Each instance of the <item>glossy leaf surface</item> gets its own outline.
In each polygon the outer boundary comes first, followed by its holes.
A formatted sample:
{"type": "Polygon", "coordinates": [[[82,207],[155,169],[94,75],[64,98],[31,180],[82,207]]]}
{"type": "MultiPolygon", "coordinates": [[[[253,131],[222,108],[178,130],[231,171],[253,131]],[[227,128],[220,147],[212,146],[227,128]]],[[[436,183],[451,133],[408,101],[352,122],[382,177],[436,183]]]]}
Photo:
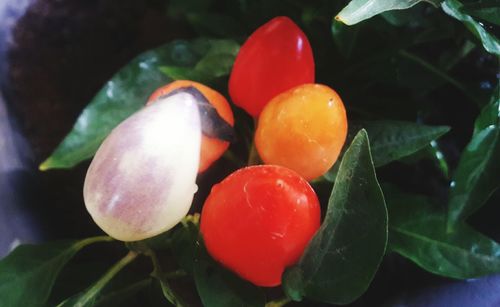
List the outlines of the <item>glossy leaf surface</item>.
{"type": "MultiPolygon", "coordinates": [[[[443,126],[429,126],[417,124],[412,122],[398,121],[360,121],[356,122],[352,121],[349,124],[349,130],[346,143],[353,139],[354,133],[360,129],[366,129],[370,137],[370,147],[374,165],[379,167],[412,154],[428,146],[430,142],[438,138],[449,131],[449,127],[443,126]]],[[[338,170],[338,163],[325,175],[326,180],[333,181],[338,170]]]]}
{"type": "Polygon", "coordinates": [[[434,203],[424,196],[399,193],[393,190],[383,189],[386,191],[390,223],[389,230],[389,249],[398,253],[408,258],[424,269],[438,275],[462,279],[473,278],[492,273],[500,272],[500,245],[463,223],[457,224],[453,231],[447,231],[446,222],[446,214],[434,203]]]}
{"type": "Polygon", "coordinates": [[[449,15],[458,20],[462,21],[467,28],[480,40],[484,48],[489,52],[500,56],[500,41],[495,35],[490,33],[484,28],[482,24],[470,16],[462,12],[461,9],[463,5],[460,1],[456,0],[445,0],[441,5],[444,11],[449,15]]]}
{"type": "Polygon", "coordinates": [[[213,79],[229,75],[231,69],[239,49],[239,45],[235,41],[229,40],[214,40],[212,41],[207,41],[207,46],[203,48],[204,53],[199,54],[200,58],[195,65],[189,67],[177,65],[166,65],[159,68],[165,75],[175,80],[189,80],[198,81],[204,83],[210,83],[213,79]]]}
{"type": "Polygon", "coordinates": [[[481,1],[466,2],[462,8],[462,12],[470,15],[475,18],[489,22],[498,26],[500,26],[500,0],[479,0],[481,1]]]}
{"type": "Polygon", "coordinates": [[[458,165],[452,180],[450,192],[448,226],[453,227],[455,222],[465,219],[483,205],[490,196],[500,185],[500,101],[498,97],[498,93],[494,93],[491,103],[483,108],[483,110],[476,121],[474,134],[470,142],[463,151],[458,165]]]}
{"type": "Polygon", "coordinates": [[[78,241],[68,241],[54,242],[41,245],[22,245],[18,247],[5,258],[0,261],[0,291],[1,305],[6,307],[31,306],[43,306],[48,298],[55,281],[60,271],[71,258],[81,249],[86,246],[95,242],[106,241],[111,239],[108,237],[96,237],[78,241]]]}
{"type": "Polygon", "coordinates": [[[298,264],[285,272],[283,282],[285,291],[293,300],[300,300],[304,297],[314,300],[338,304],[347,304],[359,297],[368,287],[384,255],[387,242],[387,213],[383,195],[377,180],[370,152],[368,137],[366,131],[361,130],[354,139],[342,160],[337,178],[331,194],[325,219],[321,227],[310,243],[298,264]]]}
{"type": "Polygon", "coordinates": [[[348,25],[353,25],[367,19],[384,12],[392,10],[396,10],[407,9],[421,2],[427,2],[435,4],[439,3],[439,0],[352,0],[342,11],[338,13],[335,19],[348,25]]]}
{"type": "Polygon", "coordinates": [[[73,128],[48,159],[39,166],[41,170],[60,168],[70,168],[93,156],[101,143],[111,131],[122,121],[145,105],[148,98],[157,88],[173,80],[161,71],[160,67],[176,67],[191,71],[194,65],[211,65],[215,64],[198,64],[210,62],[211,55],[221,54],[225,52],[235,52],[237,45],[231,41],[223,40],[213,40],[201,38],[190,41],[179,40],[164,45],[140,55],[115,74],[103,87],[79,116],[73,128]],[[208,58],[202,61],[203,57],[208,58]]]}

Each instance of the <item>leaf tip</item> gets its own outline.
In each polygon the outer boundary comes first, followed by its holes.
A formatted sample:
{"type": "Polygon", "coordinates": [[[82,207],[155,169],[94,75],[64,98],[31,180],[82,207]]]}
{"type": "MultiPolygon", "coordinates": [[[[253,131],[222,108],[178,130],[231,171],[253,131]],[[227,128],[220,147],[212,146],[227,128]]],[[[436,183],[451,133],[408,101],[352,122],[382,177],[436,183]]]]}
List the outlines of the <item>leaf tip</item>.
{"type": "Polygon", "coordinates": [[[337,15],[334,17],[334,21],[342,23],[348,25],[345,21],[345,19],[344,21],[340,15],[339,13],[338,15],[337,15]]]}
{"type": "Polygon", "coordinates": [[[354,144],[354,140],[360,139],[361,138],[367,140],[368,140],[368,134],[365,128],[361,128],[363,129],[360,129],[354,138],[353,142],[354,144]]]}
{"type": "Polygon", "coordinates": [[[51,158],[49,158],[47,159],[39,165],[38,169],[43,172],[44,171],[46,171],[52,168],[53,168],[52,163],[52,162],[51,158]]]}

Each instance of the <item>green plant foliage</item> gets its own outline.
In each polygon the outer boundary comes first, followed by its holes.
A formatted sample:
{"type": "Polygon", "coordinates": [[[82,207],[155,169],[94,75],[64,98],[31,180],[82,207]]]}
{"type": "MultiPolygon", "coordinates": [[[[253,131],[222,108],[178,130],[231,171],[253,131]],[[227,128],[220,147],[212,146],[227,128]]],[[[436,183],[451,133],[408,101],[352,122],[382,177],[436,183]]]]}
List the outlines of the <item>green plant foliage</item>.
{"type": "Polygon", "coordinates": [[[387,213],[383,195],[377,180],[370,152],[370,147],[366,131],[361,130],[354,139],[342,160],[336,181],[328,203],[328,208],[324,222],[309,244],[301,259],[299,264],[286,271],[283,280],[285,292],[294,300],[300,300],[304,297],[320,301],[338,304],[347,304],[359,297],[368,287],[378,268],[384,254],[387,242],[387,213]]]}
{"type": "Polygon", "coordinates": [[[152,278],[148,278],[132,283],[125,287],[111,291],[101,296],[96,302],[95,306],[105,307],[118,306],[130,306],[126,302],[145,289],[151,286],[152,282],[152,278]]]}
{"type": "Polygon", "coordinates": [[[478,117],[476,118],[474,128],[474,135],[477,135],[478,133],[492,125],[497,126],[500,124],[500,84],[494,90],[490,103],[485,106],[482,110],[478,117]]]}
{"type": "Polygon", "coordinates": [[[465,13],[475,18],[489,22],[498,26],[500,26],[500,0],[480,0],[468,3],[464,3],[464,4],[461,10],[465,13]]]}
{"type": "Polygon", "coordinates": [[[114,127],[126,118],[141,108],[155,89],[173,80],[160,71],[162,66],[164,70],[171,66],[186,71],[192,71],[193,67],[198,75],[203,74],[203,78],[218,77],[228,73],[239,45],[227,40],[214,40],[201,38],[190,41],[179,40],[159,47],[138,56],[114,75],[97,94],[80,115],[72,130],[55,150],[49,158],[40,165],[41,170],[60,168],[70,168],[93,156],[101,143],[114,127]],[[227,65],[222,65],[217,69],[211,70],[222,57],[227,65]],[[233,53],[233,59],[228,55],[233,53]]]}
{"type": "Polygon", "coordinates": [[[475,124],[475,132],[470,142],[464,150],[461,157],[451,183],[448,220],[448,228],[454,227],[455,223],[468,217],[485,203],[493,192],[500,187],[500,101],[498,97],[498,92],[495,90],[491,103],[484,107],[475,124]]]}
{"type": "Polygon", "coordinates": [[[445,126],[432,126],[420,125],[415,123],[399,121],[374,121],[370,122],[366,121],[358,124],[369,132],[370,139],[371,151],[375,167],[382,166],[396,160],[409,155],[423,148],[432,141],[437,139],[449,131],[450,128],[445,126]]]}
{"type": "Polygon", "coordinates": [[[109,241],[110,237],[97,237],[76,241],[70,241],[54,242],[41,245],[21,245],[5,258],[0,261],[0,296],[2,305],[7,307],[11,306],[15,307],[22,306],[43,306],[47,300],[56,279],[59,273],[64,266],[79,250],[88,245],[96,242],[105,241],[109,241]]]}
{"type": "Polygon", "coordinates": [[[194,265],[194,277],[197,289],[204,306],[209,307],[230,307],[234,306],[263,307],[265,304],[265,299],[264,292],[259,288],[246,281],[241,279],[232,273],[223,268],[213,260],[208,254],[201,242],[197,250],[197,256],[194,265]]]}
{"type": "Polygon", "coordinates": [[[190,220],[185,222],[176,230],[172,236],[171,249],[175,259],[179,265],[180,268],[192,275],[193,274],[195,257],[198,244],[199,232],[199,226],[197,221],[190,220]]]}
{"type": "MultiPolygon", "coordinates": [[[[449,131],[449,127],[441,126],[432,126],[420,125],[412,122],[396,121],[367,121],[357,122],[351,121],[349,124],[349,130],[346,143],[349,143],[359,129],[366,129],[370,137],[370,145],[374,166],[379,167],[412,154],[422,149],[444,134],[449,131]]],[[[338,168],[338,163],[324,176],[328,181],[334,181],[338,168]]]]}
{"type": "Polygon", "coordinates": [[[446,212],[442,210],[426,196],[402,193],[392,188],[384,188],[390,220],[389,233],[389,250],[396,252],[411,260],[424,269],[435,274],[449,277],[462,279],[473,278],[488,274],[500,272],[500,245],[468,226],[462,223],[457,224],[453,231],[447,231],[446,222],[446,212]]]}
{"type": "MultiPolygon", "coordinates": [[[[90,261],[79,257],[60,270],[80,248],[93,242],[112,240],[107,237],[20,247],[0,262],[0,306],[8,306],[136,306],[188,306],[193,302],[207,306],[256,306],[281,307],[292,299],[293,305],[308,306],[314,301],[346,305],[357,299],[370,285],[384,254],[391,252],[400,254],[431,273],[452,278],[467,279],[500,272],[500,245],[465,223],[475,211],[474,221],[482,213],[481,206],[492,203],[491,195],[500,187],[500,90],[498,86],[499,24],[500,0],[365,0],[337,1],[257,0],[251,1],[213,0],[173,0],[165,4],[165,17],[179,26],[179,33],[194,39],[173,41],[139,55],[120,70],[105,84],[79,116],[73,128],[40,169],[70,168],[91,157],[114,127],[142,107],[154,90],[176,79],[188,79],[207,84],[227,97],[228,77],[241,43],[259,26],[279,15],[289,16],[309,38],[315,58],[316,82],[330,86],[342,97],[348,116],[348,136],[338,161],[329,172],[312,185],[326,210],[323,223],[297,264],[287,269],[282,279],[282,288],[263,289],[243,280],[219,264],[207,254],[199,233],[199,209],[212,185],[238,167],[261,162],[252,143],[255,119],[233,105],[237,139],[219,162],[199,176],[197,192],[191,214],[170,231],[146,240],[126,243],[117,255],[102,254],[90,261]],[[125,258],[105,272],[127,248],[134,254],[143,255],[128,269],[119,271],[131,259],[125,258]],[[382,180],[396,184],[380,189],[374,167],[382,180]],[[406,188],[426,194],[406,194],[406,188]]],[[[374,290],[362,297],[370,303],[374,290]]]]}
{"type": "MultiPolygon", "coordinates": [[[[489,33],[482,25],[461,9],[465,6],[460,1],[456,0],[364,0],[353,0],[343,9],[338,13],[335,19],[348,25],[353,25],[367,19],[387,11],[407,9],[421,2],[429,2],[436,6],[440,4],[442,8],[447,14],[460,21],[480,40],[487,51],[494,54],[500,55],[500,41],[494,35],[489,33]]],[[[479,14],[481,18],[492,19],[498,22],[497,18],[498,10],[498,2],[493,3],[484,4],[478,8],[475,14],[479,14]]],[[[389,16],[390,23],[395,20],[389,16]]]]}
{"type": "Polygon", "coordinates": [[[95,283],[85,291],[69,298],[58,304],[58,307],[67,307],[71,306],[88,307],[97,306],[98,298],[101,293],[103,289],[114,276],[124,267],[136,258],[137,254],[133,252],[129,252],[125,257],[118,262],[95,283]]]}
{"type": "Polygon", "coordinates": [[[445,0],[442,4],[443,10],[449,15],[458,20],[462,21],[467,28],[482,42],[484,48],[489,52],[500,56],[500,40],[492,34],[489,33],[480,23],[475,20],[470,16],[466,14],[461,11],[463,5],[460,1],[456,0],[445,0]]]}
{"type": "Polygon", "coordinates": [[[234,61],[239,50],[239,46],[235,41],[229,40],[214,40],[210,41],[206,41],[206,46],[198,48],[204,52],[198,55],[203,57],[192,67],[178,66],[161,66],[160,69],[165,75],[175,80],[191,80],[201,82],[208,85],[213,79],[229,75],[231,69],[234,61]]]}
{"type": "Polygon", "coordinates": [[[352,0],[342,11],[338,13],[335,19],[348,25],[353,25],[374,16],[387,11],[407,9],[421,2],[428,2],[437,5],[441,0],[352,0]]]}

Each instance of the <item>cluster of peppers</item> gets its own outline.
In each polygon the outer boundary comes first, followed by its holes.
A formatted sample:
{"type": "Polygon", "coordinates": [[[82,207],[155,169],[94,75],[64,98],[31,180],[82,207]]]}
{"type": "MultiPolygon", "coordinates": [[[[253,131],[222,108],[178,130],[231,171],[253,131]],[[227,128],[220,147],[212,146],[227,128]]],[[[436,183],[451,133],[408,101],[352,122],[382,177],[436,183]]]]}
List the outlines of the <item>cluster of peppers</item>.
{"type": "MultiPolygon", "coordinates": [[[[330,169],[337,159],[347,136],[347,121],[344,105],[335,91],[325,85],[315,84],[315,68],[312,50],[307,38],[300,28],[287,17],[276,17],[257,29],[242,46],[234,63],[229,82],[229,93],[234,104],[242,108],[257,120],[254,142],[258,153],[264,164],[239,169],[214,186],[206,200],[201,213],[200,230],[209,254],[224,266],[256,285],[270,287],[280,285],[283,270],[298,261],[308,243],[320,227],[320,207],[318,197],[307,181],[317,178],[330,169]]],[[[127,119],[114,129],[99,148],[88,170],[84,187],[84,197],[87,209],[96,223],[110,236],[123,241],[137,241],[157,235],[174,227],[188,212],[197,189],[196,182],[197,173],[204,171],[228,149],[230,139],[216,137],[219,127],[203,120],[211,109],[225,125],[234,126],[234,120],[230,105],[222,95],[209,87],[192,81],[175,81],[155,91],[144,108],[127,119]]]]}

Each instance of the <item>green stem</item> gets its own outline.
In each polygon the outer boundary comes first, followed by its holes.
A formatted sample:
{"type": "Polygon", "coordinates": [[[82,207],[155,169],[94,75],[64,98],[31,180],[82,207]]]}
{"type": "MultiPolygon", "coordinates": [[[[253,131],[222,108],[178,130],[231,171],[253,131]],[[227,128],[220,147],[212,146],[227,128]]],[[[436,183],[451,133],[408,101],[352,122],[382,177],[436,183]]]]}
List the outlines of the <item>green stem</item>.
{"type": "Polygon", "coordinates": [[[109,242],[114,240],[114,239],[108,236],[95,236],[97,237],[92,237],[79,241],[76,243],[75,244],[75,248],[80,249],[88,245],[99,242],[109,242]]]}
{"type": "Polygon", "coordinates": [[[474,96],[472,96],[464,85],[443,71],[437,68],[433,65],[421,58],[415,55],[404,50],[400,50],[398,53],[399,55],[420,65],[437,76],[449,83],[466,95],[469,99],[478,104],[478,102],[474,96]]]}
{"type": "Polygon", "coordinates": [[[187,272],[181,269],[177,270],[165,273],[164,276],[167,279],[172,279],[184,277],[188,276],[187,272]]]}
{"type": "MultiPolygon", "coordinates": [[[[101,290],[108,284],[111,279],[127,265],[131,262],[137,257],[137,253],[130,251],[129,253],[109,269],[104,275],[79,298],[77,302],[74,303],[74,306],[85,306],[100,293],[101,290]]],[[[60,306],[65,304],[63,302],[60,306]]]]}
{"type": "Polygon", "coordinates": [[[148,250],[147,254],[151,259],[153,263],[154,269],[152,276],[158,279],[160,283],[163,293],[165,297],[171,304],[175,306],[180,307],[186,306],[186,304],[181,300],[170,286],[167,280],[169,274],[165,274],[162,270],[156,254],[153,250],[148,250]]]}
{"type": "Polygon", "coordinates": [[[291,299],[287,297],[285,297],[283,298],[271,301],[267,303],[266,303],[265,307],[281,307],[291,302],[291,299]]]}

